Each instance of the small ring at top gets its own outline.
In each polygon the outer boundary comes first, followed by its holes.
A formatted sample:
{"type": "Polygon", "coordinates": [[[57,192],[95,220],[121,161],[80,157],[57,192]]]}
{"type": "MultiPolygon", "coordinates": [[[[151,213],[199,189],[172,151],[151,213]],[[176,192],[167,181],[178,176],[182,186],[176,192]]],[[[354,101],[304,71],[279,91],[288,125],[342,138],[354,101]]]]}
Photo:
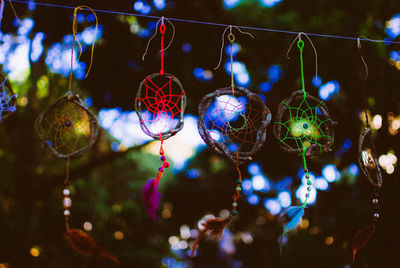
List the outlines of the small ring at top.
{"type": "Polygon", "coordinates": [[[163,34],[165,33],[166,28],[165,24],[161,24],[160,27],[160,33],[163,34]]]}
{"type": "Polygon", "coordinates": [[[235,36],[231,33],[229,33],[228,36],[229,41],[232,43],[235,41],[235,36]]]}
{"type": "Polygon", "coordinates": [[[300,40],[297,42],[298,48],[302,49],[304,46],[304,41],[300,40]]]}

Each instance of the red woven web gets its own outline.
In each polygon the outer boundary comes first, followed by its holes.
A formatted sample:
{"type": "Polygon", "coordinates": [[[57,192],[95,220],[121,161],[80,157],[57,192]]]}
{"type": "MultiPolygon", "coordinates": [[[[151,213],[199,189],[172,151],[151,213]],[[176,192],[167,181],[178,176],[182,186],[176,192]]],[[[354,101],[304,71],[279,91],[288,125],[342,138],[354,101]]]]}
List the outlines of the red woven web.
{"type": "Polygon", "coordinates": [[[179,121],[182,120],[183,110],[182,99],[185,93],[176,83],[173,79],[173,76],[166,77],[161,75],[151,79],[147,76],[139,93],[140,97],[136,98],[136,102],[141,101],[141,107],[140,111],[141,119],[141,124],[146,126],[143,129],[146,134],[152,136],[178,131],[177,128],[179,121]]]}

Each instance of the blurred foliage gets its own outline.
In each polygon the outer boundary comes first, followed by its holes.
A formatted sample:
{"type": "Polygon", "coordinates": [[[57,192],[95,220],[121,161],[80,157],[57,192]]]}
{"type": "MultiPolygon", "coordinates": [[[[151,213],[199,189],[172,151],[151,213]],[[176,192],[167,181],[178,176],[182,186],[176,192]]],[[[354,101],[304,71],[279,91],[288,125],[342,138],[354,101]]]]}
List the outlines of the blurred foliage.
{"type": "MultiPolygon", "coordinates": [[[[241,263],[243,267],[351,267],[351,243],[356,230],[368,224],[372,211],[371,202],[372,190],[367,180],[361,174],[354,185],[345,179],[331,186],[329,191],[319,192],[317,202],[305,212],[311,226],[290,237],[283,254],[280,258],[278,239],[282,230],[276,220],[262,205],[254,206],[240,201],[240,215],[230,228],[233,234],[252,232],[254,242],[248,245],[236,238],[236,252],[232,255],[224,255],[214,243],[201,242],[199,255],[193,259],[178,257],[170,251],[168,237],[179,234],[180,225],[186,224],[193,228],[197,228],[197,221],[207,213],[218,214],[219,210],[229,207],[236,177],[233,166],[224,159],[220,159],[209,150],[199,152],[186,167],[200,169],[200,178],[190,181],[183,172],[175,175],[168,172],[162,181],[163,209],[170,211],[154,223],[144,211],[140,190],[146,180],[155,174],[159,159],[139,146],[120,152],[112,152],[109,145],[115,140],[102,130],[98,141],[90,152],[71,164],[72,192],[71,226],[81,228],[85,221],[92,222],[93,229],[90,233],[98,243],[118,256],[122,267],[160,267],[162,258],[167,256],[185,261],[188,267],[235,267],[234,263],[241,263]],[[324,239],[330,235],[334,238],[333,244],[327,246],[324,239]],[[115,232],[123,232],[123,240],[114,239],[115,232]],[[256,224],[261,216],[266,222],[256,224]]],[[[67,91],[67,79],[48,71],[43,56],[36,62],[30,62],[29,80],[13,84],[21,99],[27,96],[27,105],[20,105],[17,112],[1,124],[0,134],[0,263],[10,263],[10,267],[114,267],[111,262],[94,258],[84,258],[76,254],[62,238],[64,227],[61,202],[65,163],[47,156],[35,136],[33,124],[37,115],[67,91]],[[33,258],[31,248],[35,246],[40,249],[40,255],[33,258]]],[[[347,36],[365,35],[373,39],[385,38],[383,24],[398,11],[398,0],[312,1],[284,0],[273,8],[262,8],[257,1],[245,1],[232,9],[224,11],[221,1],[206,0],[200,1],[168,0],[166,9],[153,15],[230,24],[347,36]]],[[[117,16],[99,12],[99,21],[104,27],[103,37],[96,46],[93,70],[88,78],[82,81],[74,80],[74,86],[80,95],[93,97],[93,111],[106,107],[120,107],[132,110],[137,88],[144,76],[159,71],[159,58],[156,54],[160,39],[154,38],[145,61],[140,60],[148,40],[130,32],[130,24],[135,23],[146,28],[151,19],[117,16]],[[111,98],[104,98],[105,92],[109,92],[111,98]]],[[[358,114],[362,106],[360,82],[360,62],[355,41],[316,37],[312,37],[319,54],[319,72],[324,81],[337,80],[341,87],[340,94],[328,102],[332,117],[341,124],[336,130],[336,149],[347,139],[353,140],[353,147],[339,159],[334,160],[339,169],[355,162],[357,155],[357,142],[360,126],[358,114]]],[[[215,70],[213,81],[199,82],[193,76],[191,71],[197,67],[210,69],[217,64],[222,28],[218,27],[175,22],[176,34],[173,44],[166,54],[165,70],[179,77],[188,95],[187,113],[197,114],[197,104],[202,96],[229,83],[229,77],[222,68],[215,70]],[[192,47],[191,53],[182,53],[181,46],[189,42],[192,47]]],[[[267,104],[273,113],[281,100],[300,87],[299,66],[296,55],[286,60],[285,53],[294,35],[253,30],[254,40],[238,34],[235,38],[242,48],[236,59],[245,63],[251,78],[250,89],[260,93],[257,86],[266,80],[268,65],[280,64],[286,75],[265,95],[267,104]]],[[[398,267],[397,242],[400,238],[398,218],[399,200],[399,172],[397,168],[392,175],[385,175],[382,191],[382,216],[375,235],[364,250],[359,253],[355,267],[398,267]]],[[[368,93],[373,96],[375,105],[371,109],[373,114],[399,113],[400,107],[398,88],[400,81],[399,71],[388,63],[388,52],[396,46],[363,42],[363,51],[369,66],[368,93]]],[[[60,42],[64,34],[70,34],[72,10],[40,7],[30,12],[23,4],[14,4],[20,17],[32,17],[36,23],[31,35],[40,31],[46,34],[43,44],[46,52],[54,42],[60,42]]],[[[279,179],[289,175],[294,177],[302,163],[297,156],[282,153],[269,128],[266,144],[256,157],[268,177],[279,179]]],[[[377,152],[400,152],[399,136],[389,135],[385,119],[383,125],[376,135],[377,152]]],[[[94,8],[132,12],[132,1],[90,1],[83,3],[94,8]]],[[[306,45],[304,53],[307,90],[315,96],[318,92],[311,84],[314,67],[314,55],[310,46],[306,45]]],[[[320,173],[322,166],[333,161],[333,154],[326,154],[311,161],[310,170],[320,173]]],[[[2,32],[15,32],[16,28],[12,26],[14,16],[7,5],[2,24],[2,32]]],[[[79,2],[59,0],[54,3],[75,5],[79,2]]],[[[84,53],[82,60],[89,60],[89,53],[84,53]]]]}

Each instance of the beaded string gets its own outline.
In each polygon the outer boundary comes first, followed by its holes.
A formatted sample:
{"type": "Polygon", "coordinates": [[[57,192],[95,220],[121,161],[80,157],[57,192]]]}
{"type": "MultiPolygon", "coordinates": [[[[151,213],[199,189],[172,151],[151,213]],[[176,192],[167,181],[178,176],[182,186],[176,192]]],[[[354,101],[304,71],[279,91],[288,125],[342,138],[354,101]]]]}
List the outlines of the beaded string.
{"type": "Polygon", "coordinates": [[[160,159],[163,163],[162,164],[159,168],[157,173],[155,182],[154,183],[154,188],[157,188],[158,186],[159,181],[161,178],[163,174],[164,168],[169,168],[170,166],[169,162],[167,162],[165,155],[164,148],[163,150],[163,145],[164,141],[162,137],[162,133],[160,133],[160,139],[161,143],[159,152],[161,156],[160,159]]]}
{"type": "Polygon", "coordinates": [[[239,166],[239,149],[237,152],[237,157],[235,165],[236,169],[238,173],[238,177],[237,182],[235,195],[234,193],[233,197],[233,201],[232,206],[231,215],[236,215],[238,214],[237,207],[238,205],[237,200],[238,200],[240,196],[242,180],[242,175],[239,166]]]}
{"type": "Polygon", "coordinates": [[[70,157],[67,157],[66,162],[66,177],[64,181],[64,188],[62,192],[63,194],[63,204],[64,212],[63,212],[65,219],[66,229],[68,233],[69,229],[69,220],[70,212],[69,210],[72,204],[70,197],[70,157]]]}
{"type": "MultiPolygon", "coordinates": [[[[305,195],[306,198],[301,207],[304,208],[306,205],[309,197],[309,193],[311,190],[311,186],[312,182],[310,180],[309,171],[307,166],[306,151],[307,148],[303,145],[302,156],[304,168],[304,170],[307,182],[307,192],[305,195]]],[[[300,53],[300,58],[301,76],[302,86],[303,96],[303,100],[306,100],[305,81],[304,76],[303,55],[304,41],[301,40],[301,35],[299,35],[299,39],[297,43],[300,53]]],[[[303,128],[307,129],[309,124],[305,123],[304,122],[303,128]]]]}
{"type": "MultiPolygon", "coordinates": [[[[359,54],[361,58],[363,70],[364,76],[362,80],[363,103],[364,107],[364,112],[366,123],[366,128],[370,128],[369,120],[367,110],[367,96],[366,91],[365,82],[367,79],[369,73],[367,64],[362,54],[360,38],[360,36],[357,40],[357,46],[359,54]]],[[[374,224],[376,224],[380,216],[379,211],[380,213],[379,200],[379,187],[378,187],[374,185],[374,193],[372,201],[373,206],[374,206],[373,214],[373,218],[374,224]]]]}

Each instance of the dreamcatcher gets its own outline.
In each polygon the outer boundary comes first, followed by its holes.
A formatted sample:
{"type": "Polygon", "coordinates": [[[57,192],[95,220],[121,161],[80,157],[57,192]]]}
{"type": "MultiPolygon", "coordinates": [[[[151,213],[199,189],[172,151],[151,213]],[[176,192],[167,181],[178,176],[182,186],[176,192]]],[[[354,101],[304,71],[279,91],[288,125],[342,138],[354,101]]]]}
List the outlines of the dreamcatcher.
{"type": "Polygon", "coordinates": [[[305,195],[305,199],[302,205],[289,207],[282,215],[283,223],[284,221],[282,240],[285,234],[291,230],[297,227],[304,213],[304,209],[309,198],[312,185],[307,166],[307,157],[320,154],[324,152],[330,151],[334,141],[334,136],[333,127],[337,124],[331,120],[326,104],[322,101],[312,96],[306,92],[303,68],[303,52],[304,42],[301,38],[302,33],[307,37],[314,49],[317,63],[317,54],[314,46],[308,36],[301,32],[292,43],[287,54],[288,55],[292,46],[297,40],[297,44],[300,54],[301,76],[302,90],[293,92],[291,96],[283,101],[278,107],[277,117],[273,131],[280,143],[281,148],[290,153],[295,153],[301,155],[302,157],[307,185],[307,192],[305,195]]]}
{"type": "Polygon", "coordinates": [[[60,98],[43,112],[37,119],[35,123],[36,131],[45,150],[52,156],[57,158],[66,160],[66,177],[64,181],[63,198],[63,202],[66,230],[65,238],[77,252],[85,256],[99,255],[100,257],[107,258],[118,264],[118,259],[114,256],[100,248],[94,241],[94,240],[83,231],[78,229],[71,229],[69,226],[70,208],[72,204],[71,198],[69,168],[71,159],[79,157],[89,150],[96,140],[99,128],[98,121],[95,115],[91,112],[77,95],[72,92],[72,83],[75,40],[78,43],[80,51],[79,58],[82,52],[82,48],[80,42],[76,39],[77,31],[77,13],[81,10],[89,10],[94,14],[96,21],[96,30],[93,39],[93,43],[91,53],[91,60],[86,77],[90,70],[92,64],[94,44],[96,37],[98,23],[96,14],[90,7],[84,6],[79,6],[74,9],[73,26],[73,39],[71,53],[71,70],[69,78],[69,89],[66,95],[60,98]]]}
{"type": "MultiPolygon", "coordinates": [[[[0,72],[0,123],[6,118],[14,112],[16,111],[16,101],[17,97],[15,93],[13,92],[12,87],[10,83],[4,74],[0,72]]],[[[0,3],[0,28],[1,30],[1,25],[3,14],[5,1],[1,0],[0,3]]]]}
{"type": "Polygon", "coordinates": [[[142,191],[146,210],[153,219],[157,221],[156,212],[159,206],[161,198],[161,194],[157,191],[159,183],[165,169],[171,166],[167,161],[163,147],[164,141],[173,136],[183,128],[184,120],[184,111],[186,104],[186,96],[182,85],[178,79],[174,76],[164,72],[164,52],[171,44],[175,33],[175,29],[173,25],[169,20],[163,17],[156,23],[156,31],[149,41],[142,59],[144,60],[146,54],[151,40],[156,36],[159,27],[159,31],[161,35],[161,47],[160,51],[161,57],[161,68],[159,73],[155,73],[148,76],[142,81],[139,87],[135,101],[135,107],[139,118],[142,131],[147,135],[161,142],[159,151],[162,163],[158,170],[156,177],[147,181],[142,191]],[[164,49],[164,39],[166,28],[164,21],[167,21],[172,27],[173,32],[171,40],[167,47],[164,49]]]}
{"type": "Polygon", "coordinates": [[[14,112],[16,111],[16,95],[13,91],[10,83],[6,77],[1,73],[0,74],[0,122],[1,122],[10,115],[14,112]]]}
{"type": "Polygon", "coordinates": [[[376,224],[380,216],[379,211],[380,211],[379,204],[379,191],[382,185],[382,174],[379,165],[372,136],[367,110],[366,93],[365,82],[368,76],[368,67],[362,55],[360,38],[358,38],[357,43],[358,49],[362,62],[363,67],[365,67],[365,74],[362,80],[362,86],[364,106],[364,112],[366,124],[366,127],[361,131],[359,141],[359,147],[358,157],[359,165],[361,169],[374,188],[374,193],[372,201],[373,207],[374,205],[373,221],[372,225],[362,229],[357,232],[354,238],[353,245],[353,262],[355,261],[356,253],[365,246],[375,231],[376,224]]]}
{"type": "MultiPolygon", "coordinates": [[[[232,25],[224,30],[221,54],[224,46],[224,37],[227,30],[230,30],[228,37],[230,44],[231,87],[221,88],[205,96],[201,101],[199,105],[199,115],[198,126],[199,132],[202,138],[208,146],[229,159],[234,163],[238,174],[238,178],[236,182],[236,190],[233,196],[233,200],[231,212],[229,216],[223,219],[215,218],[209,219],[202,223],[203,228],[200,232],[193,246],[192,257],[198,243],[202,237],[206,236],[211,239],[221,239],[223,233],[227,225],[230,223],[233,216],[238,214],[237,208],[241,190],[242,178],[239,165],[248,161],[252,160],[252,156],[261,148],[265,141],[266,137],[266,129],[271,119],[271,115],[270,111],[261,98],[256,94],[251,92],[246,88],[235,86],[233,74],[233,57],[232,46],[236,38],[232,33],[232,25]]],[[[241,32],[253,36],[249,33],[242,32],[239,28],[235,27],[241,32]]],[[[221,62],[221,57],[220,61],[216,69],[218,68],[221,62]]]]}

